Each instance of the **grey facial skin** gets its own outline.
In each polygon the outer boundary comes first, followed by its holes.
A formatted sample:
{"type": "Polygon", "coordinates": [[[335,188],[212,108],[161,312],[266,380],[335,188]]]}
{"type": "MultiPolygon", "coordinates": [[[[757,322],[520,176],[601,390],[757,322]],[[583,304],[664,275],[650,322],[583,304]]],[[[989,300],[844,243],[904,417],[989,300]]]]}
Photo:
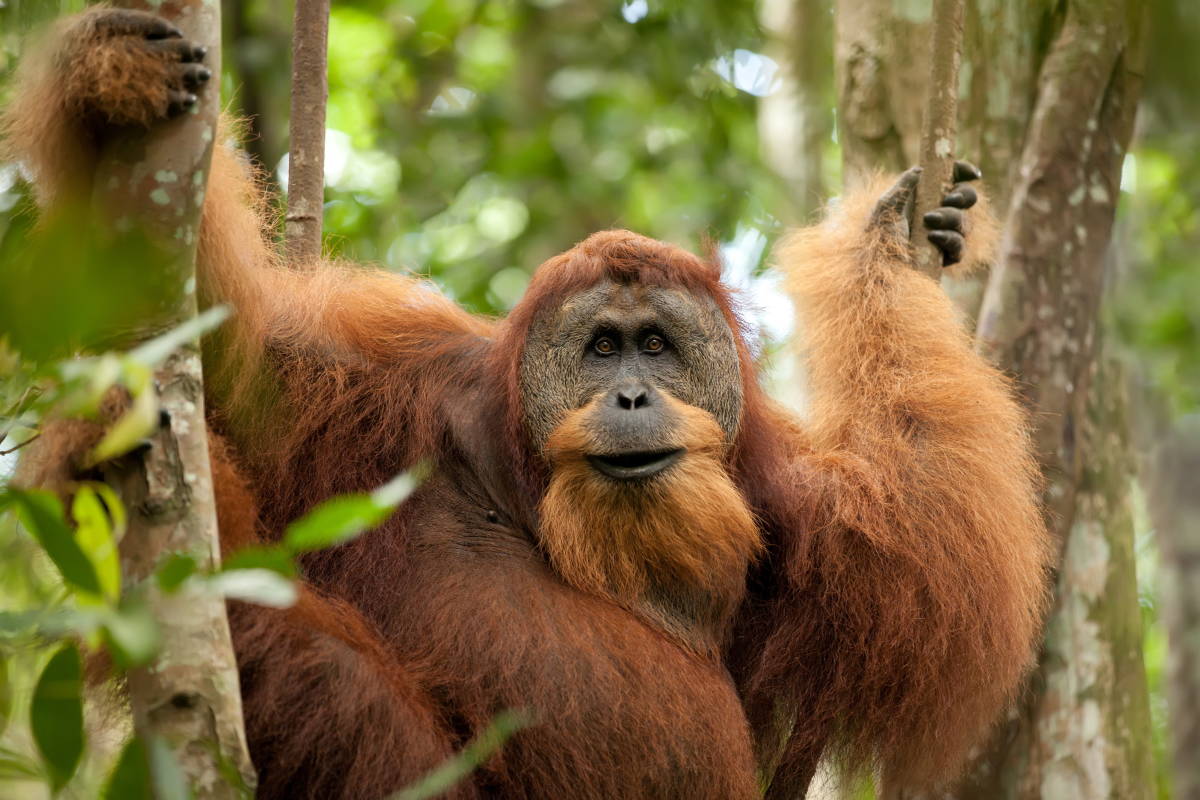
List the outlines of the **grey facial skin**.
{"type": "MultiPolygon", "coordinates": [[[[520,367],[520,385],[528,432],[535,447],[541,452],[551,432],[569,411],[582,407],[598,396],[639,385],[667,392],[681,401],[710,412],[732,442],[740,421],[742,394],[734,336],[716,304],[709,298],[696,296],[680,290],[606,281],[571,297],[558,308],[547,309],[533,322],[520,367]],[[659,337],[662,349],[655,352],[650,337],[659,337]],[[602,338],[609,343],[596,347],[602,338]]],[[[654,450],[652,440],[636,447],[614,428],[611,440],[621,439],[631,452],[654,450]]],[[[621,425],[615,413],[608,418],[621,425]]]]}

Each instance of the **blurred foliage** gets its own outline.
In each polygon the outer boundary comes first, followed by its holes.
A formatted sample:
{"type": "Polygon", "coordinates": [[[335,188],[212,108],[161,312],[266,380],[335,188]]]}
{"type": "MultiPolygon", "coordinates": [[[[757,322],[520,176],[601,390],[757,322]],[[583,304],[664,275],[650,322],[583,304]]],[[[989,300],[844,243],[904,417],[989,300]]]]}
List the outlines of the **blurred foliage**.
{"type": "MultiPolygon", "coordinates": [[[[494,312],[511,308],[537,264],[596,230],[621,226],[697,248],[702,236],[728,242],[741,224],[773,231],[785,195],[758,155],[755,96],[771,83],[774,64],[754,53],[763,43],[751,3],[641,2],[466,0],[396,4],[379,1],[334,5],[330,28],[330,75],[326,229],[329,248],[348,257],[432,274],[449,293],[474,310],[494,312]]],[[[226,80],[236,111],[259,113],[254,149],[272,170],[284,156],[287,71],[248,68],[247,60],[286,64],[288,42],[278,23],[290,10],[275,0],[252,0],[228,11],[239,38],[226,43],[226,80]]]]}
{"type": "Polygon", "coordinates": [[[1135,371],[1173,416],[1200,413],[1200,160],[1195,156],[1200,150],[1200,17],[1188,0],[1151,0],[1153,7],[1148,75],[1135,146],[1126,162],[1127,194],[1121,209],[1127,264],[1114,310],[1118,331],[1135,371]]]}

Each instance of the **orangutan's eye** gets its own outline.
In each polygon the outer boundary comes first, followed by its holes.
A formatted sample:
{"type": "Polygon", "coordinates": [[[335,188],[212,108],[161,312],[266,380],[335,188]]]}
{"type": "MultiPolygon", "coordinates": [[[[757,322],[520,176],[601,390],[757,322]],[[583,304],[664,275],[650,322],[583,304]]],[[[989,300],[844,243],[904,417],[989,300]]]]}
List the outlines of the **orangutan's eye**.
{"type": "Polygon", "coordinates": [[[612,338],[606,336],[602,336],[595,341],[593,345],[594,350],[598,355],[606,356],[614,354],[617,349],[616,345],[612,338]]]}
{"type": "Polygon", "coordinates": [[[650,335],[645,341],[642,348],[649,353],[660,353],[665,349],[666,345],[665,341],[660,336],[654,335],[650,335]]]}

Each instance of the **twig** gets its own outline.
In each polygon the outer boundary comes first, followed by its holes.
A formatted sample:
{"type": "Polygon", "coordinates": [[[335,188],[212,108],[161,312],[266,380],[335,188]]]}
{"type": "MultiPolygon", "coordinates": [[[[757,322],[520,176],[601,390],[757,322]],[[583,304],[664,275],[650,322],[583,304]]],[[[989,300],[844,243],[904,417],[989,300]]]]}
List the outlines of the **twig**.
{"type": "Polygon", "coordinates": [[[917,190],[916,210],[911,239],[917,252],[917,268],[938,280],[942,270],[942,253],[926,239],[926,230],[921,218],[923,214],[940,206],[943,195],[950,188],[954,159],[953,153],[956,135],[958,78],[963,34],[964,0],[934,0],[931,29],[931,65],[926,102],[919,163],[923,171],[917,190]]]}
{"type": "MultiPolygon", "coordinates": [[[[15,452],[36,440],[41,436],[41,432],[39,432],[11,448],[6,450],[0,450],[0,456],[6,456],[15,452]]],[[[1,438],[0,441],[4,441],[1,438]]]]}
{"type": "Polygon", "coordinates": [[[324,153],[326,106],[328,92],[327,51],[330,0],[296,0],[294,21],[287,206],[285,221],[285,247],[290,264],[300,264],[316,260],[321,254],[321,238],[324,192],[324,153]]]}

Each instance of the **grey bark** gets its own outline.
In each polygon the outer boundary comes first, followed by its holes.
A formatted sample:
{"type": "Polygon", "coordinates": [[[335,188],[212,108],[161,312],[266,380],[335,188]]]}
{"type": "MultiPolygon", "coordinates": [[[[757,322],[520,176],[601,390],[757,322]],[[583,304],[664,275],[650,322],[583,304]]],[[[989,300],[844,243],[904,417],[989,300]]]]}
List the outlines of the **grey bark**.
{"type": "MultiPolygon", "coordinates": [[[[223,598],[188,588],[170,596],[161,592],[152,576],[164,559],[175,553],[191,555],[202,570],[219,564],[219,546],[204,413],[201,362],[195,341],[174,352],[154,374],[165,419],[139,461],[124,459],[107,474],[129,510],[128,531],[121,544],[124,586],[145,593],[161,633],[161,647],[151,664],[129,671],[127,681],[136,734],[147,739],[159,738],[169,746],[198,799],[241,797],[241,790],[226,779],[232,774],[248,788],[255,784],[245,738],[238,678],[223,598]]],[[[156,323],[173,326],[196,314],[194,261],[199,224],[219,109],[218,80],[204,87],[197,109],[142,136],[126,135],[107,148],[97,172],[95,205],[115,220],[118,229],[140,229],[162,254],[161,266],[180,288],[181,302],[156,323]]],[[[118,4],[158,13],[172,20],[191,40],[208,47],[207,65],[220,76],[219,5],[207,0],[177,0],[169,4],[130,0],[118,4]]]]}
{"type": "Polygon", "coordinates": [[[293,37],[292,82],[287,212],[285,218],[285,247],[290,264],[301,264],[320,258],[324,192],[324,159],[326,104],[328,94],[327,51],[329,0],[296,0],[293,37]]]}
{"type": "Polygon", "coordinates": [[[1130,473],[1122,381],[1101,357],[1099,311],[1122,164],[1140,94],[1146,10],[1138,0],[1068,1],[1041,69],[1037,98],[1011,193],[1004,243],[983,302],[977,332],[979,350],[1015,376],[1034,415],[1034,438],[1044,478],[1048,519],[1061,544],[1062,562],[1042,660],[1025,704],[1002,726],[958,794],[965,798],[1133,798],[1153,796],[1153,766],[1148,747],[1150,728],[1127,497],[1130,473]]]}

